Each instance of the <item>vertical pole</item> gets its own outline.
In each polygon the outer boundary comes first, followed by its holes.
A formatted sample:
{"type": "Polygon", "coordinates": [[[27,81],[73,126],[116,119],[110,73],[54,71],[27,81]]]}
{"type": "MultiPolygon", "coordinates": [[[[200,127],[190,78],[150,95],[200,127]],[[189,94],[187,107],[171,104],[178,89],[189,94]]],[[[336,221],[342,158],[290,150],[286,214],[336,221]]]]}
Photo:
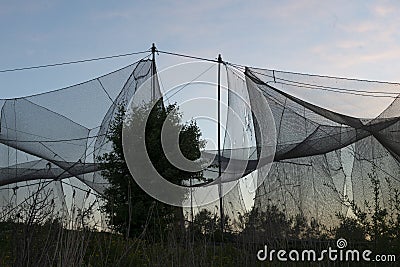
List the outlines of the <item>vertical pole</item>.
{"type": "Polygon", "coordinates": [[[154,100],[155,98],[155,86],[156,82],[155,81],[156,77],[155,76],[156,72],[155,59],[156,47],[154,42],[152,45],[151,51],[152,53],[152,67],[151,71],[152,79],[151,98],[151,100],[154,100]]]}
{"type": "Polygon", "coordinates": [[[190,200],[190,205],[191,219],[192,225],[194,221],[193,203],[193,190],[192,185],[193,187],[192,178],[190,178],[190,195],[191,193],[190,200]]]}
{"type": "MultiPolygon", "coordinates": [[[[221,68],[222,58],[220,53],[218,56],[218,138],[218,171],[220,179],[221,179],[222,172],[221,165],[221,126],[220,128],[221,120],[221,113],[220,109],[221,95],[221,85],[220,87],[221,79],[221,68]]],[[[223,234],[224,230],[224,214],[223,210],[222,189],[222,180],[220,180],[219,187],[220,217],[220,223],[221,231],[223,234]]]]}

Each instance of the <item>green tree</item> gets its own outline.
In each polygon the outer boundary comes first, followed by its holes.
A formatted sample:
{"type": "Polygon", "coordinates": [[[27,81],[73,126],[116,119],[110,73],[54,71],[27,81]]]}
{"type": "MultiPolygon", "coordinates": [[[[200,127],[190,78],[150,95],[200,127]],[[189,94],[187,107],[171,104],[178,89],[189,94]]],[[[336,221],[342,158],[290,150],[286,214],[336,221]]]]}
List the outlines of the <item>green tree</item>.
{"type": "MultiPolygon", "coordinates": [[[[131,176],[124,158],[122,143],[122,132],[125,110],[121,106],[110,127],[107,137],[112,144],[112,152],[107,153],[99,158],[103,169],[102,174],[111,185],[105,190],[105,204],[101,207],[107,216],[108,222],[112,229],[129,237],[145,235],[149,237],[161,238],[173,229],[183,229],[183,215],[182,208],[177,208],[157,201],[141,189],[131,176]]],[[[176,127],[181,128],[179,135],[179,145],[183,155],[190,160],[197,160],[200,156],[200,149],[204,147],[205,143],[201,138],[200,129],[194,121],[184,124],[181,115],[176,104],[165,107],[160,100],[150,111],[150,105],[145,105],[134,110],[133,116],[141,119],[146,112],[151,112],[146,124],[146,134],[145,141],[148,155],[154,167],[164,178],[173,183],[181,185],[190,179],[202,179],[202,172],[190,172],[178,169],[169,162],[164,153],[161,143],[161,131],[164,121],[169,120],[176,127]]]]}

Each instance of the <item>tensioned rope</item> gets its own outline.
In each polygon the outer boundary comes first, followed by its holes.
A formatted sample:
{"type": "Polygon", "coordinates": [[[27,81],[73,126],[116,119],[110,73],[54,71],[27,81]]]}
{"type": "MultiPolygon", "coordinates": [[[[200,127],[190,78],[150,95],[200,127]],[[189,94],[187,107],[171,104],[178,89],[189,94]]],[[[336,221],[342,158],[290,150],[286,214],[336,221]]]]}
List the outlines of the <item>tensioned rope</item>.
{"type": "MultiPolygon", "coordinates": [[[[300,82],[298,81],[280,78],[274,75],[270,75],[251,69],[251,72],[267,77],[272,78],[271,83],[297,87],[299,88],[315,90],[327,91],[344,94],[376,98],[392,98],[396,99],[400,94],[400,92],[374,91],[359,90],[339,87],[334,87],[300,82]]],[[[341,80],[365,82],[385,84],[390,85],[396,85],[400,86],[400,83],[387,82],[381,81],[364,80],[358,79],[329,76],[314,75],[302,73],[297,73],[280,71],[278,72],[314,77],[321,77],[341,80]]],[[[236,64],[228,63],[227,64],[240,71],[243,71],[242,66],[238,67],[236,64]]],[[[272,71],[267,69],[263,69],[267,71],[272,71]]]]}
{"type": "MultiPolygon", "coordinates": [[[[273,82],[272,80],[271,83],[284,85],[291,86],[295,86],[301,88],[328,91],[346,94],[356,95],[360,96],[375,97],[396,98],[400,93],[398,92],[377,91],[373,91],[359,90],[345,88],[328,86],[306,83],[301,82],[287,79],[279,78],[274,75],[273,76],[263,73],[256,71],[253,69],[250,71],[265,77],[273,78],[273,82]]],[[[370,82],[387,84],[396,85],[400,85],[400,84],[383,82],[370,81],[370,82]]],[[[303,74],[297,73],[300,75],[306,75],[315,77],[321,77],[316,75],[303,74]]],[[[337,79],[343,79],[347,80],[347,78],[331,77],[337,79]]],[[[363,81],[361,80],[354,80],[357,81],[363,81]]]]}
{"type": "MultiPolygon", "coordinates": [[[[265,70],[273,72],[282,72],[280,73],[299,75],[316,77],[325,78],[337,79],[351,81],[355,81],[373,83],[389,84],[394,85],[399,85],[400,87],[400,83],[398,82],[381,81],[377,80],[372,80],[355,78],[351,78],[335,76],[326,75],[314,74],[297,72],[287,71],[278,70],[274,69],[260,68],[256,68],[254,67],[253,69],[265,70]]],[[[238,69],[243,69],[247,67],[249,67],[248,66],[240,64],[228,62],[224,62],[227,64],[238,69]]],[[[273,78],[273,76],[270,77],[273,78]]]]}
{"type": "Polygon", "coordinates": [[[160,53],[175,56],[188,58],[201,60],[211,62],[217,63],[219,62],[218,59],[213,59],[201,57],[184,54],[181,54],[177,53],[164,51],[156,50],[157,53],[160,53]]]}
{"type": "MultiPolygon", "coordinates": [[[[259,74],[267,76],[274,79],[274,82],[285,85],[294,85],[301,88],[328,91],[339,93],[369,97],[378,98],[396,98],[400,93],[400,92],[387,92],[359,90],[337,87],[332,87],[302,83],[298,81],[290,80],[264,74],[258,72],[253,70],[253,71],[259,74]]],[[[109,56],[100,57],[66,62],[56,63],[41,65],[7,69],[0,70],[0,73],[35,69],[59,66],[82,63],[101,60],[117,58],[146,53],[148,53],[152,50],[145,50],[147,51],[134,52],[109,56]]],[[[307,76],[314,77],[318,77],[336,79],[351,81],[355,81],[385,84],[400,86],[400,83],[372,80],[340,77],[334,76],[310,74],[307,73],[284,71],[269,69],[262,69],[268,71],[307,76]]],[[[157,53],[199,60],[218,63],[217,59],[208,58],[191,55],[160,50],[156,50],[157,53]]],[[[224,63],[240,70],[246,67],[245,65],[223,61],[224,63]]]]}
{"type": "Polygon", "coordinates": [[[146,51],[134,52],[130,53],[114,55],[87,59],[71,61],[67,62],[56,63],[41,65],[25,67],[18,68],[6,69],[0,70],[0,73],[12,72],[17,71],[29,70],[36,69],[51,67],[67,65],[74,64],[89,62],[94,61],[109,59],[124,57],[128,56],[141,54],[150,52],[148,50],[146,51]]]}

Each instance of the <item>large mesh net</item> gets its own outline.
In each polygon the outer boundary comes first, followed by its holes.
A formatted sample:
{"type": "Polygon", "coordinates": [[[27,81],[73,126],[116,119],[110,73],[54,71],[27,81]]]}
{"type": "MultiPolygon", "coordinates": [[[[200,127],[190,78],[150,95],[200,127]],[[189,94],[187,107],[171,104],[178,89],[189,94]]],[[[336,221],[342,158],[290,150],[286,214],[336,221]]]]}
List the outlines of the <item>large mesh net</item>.
{"type": "MultiPolygon", "coordinates": [[[[327,225],[334,223],[337,213],[346,211],[346,202],[353,201],[365,211],[373,199],[374,194],[371,179],[371,174],[378,180],[382,196],[380,205],[388,207],[391,195],[389,191],[399,187],[398,180],[399,167],[398,132],[399,123],[397,101],[397,84],[374,82],[281,72],[270,70],[246,68],[247,85],[253,85],[262,91],[269,104],[274,117],[277,134],[277,147],[273,166],[264,182],[257,190],[255,206],[265,210],[270,203],[279,207],[289,215],[301,214],[309,218],[313,218],[327,225]],[[324,108],[298,98],[292,94],[311,89],[306,97],[312,98],[312,94],[330,93],[329,100],[333,102],[344,92],[347,98],[359,99],[354,101],[353,112],[357,109],[361,97],[373,97],[384,111],[370,118],[359,118],[331,110],[340,109],[346,113],[349,109],[349,105],[338,105],[324,108]],[[390,101],[394,101],[386,108],[390,101]]],[[[320,95],[319,100],[327,99],[320,95]]],[[[373,109],[364,107],[364,111],[373,109]]]]}
{"type": "MultiPolygon", "coordinates": [[[[252,68],[246,68],[243,73],[227,66],[228,109],[221,161],[222,177],[217,177],[218,151],[203,151],[202,156],[214,159],[204,173],[212,176],[215,180],[202,189],[192,189],[190,199],[197,209],[206,208],[217,214],[220,209],[235,222],[247,211],[244,199],[254,198],[254,206],[261,210],[267,210],[272,205],[277,206],[288,216],[299,214],[327,225],[335,223],[337,212],[347,212],[346,203],[352,200],[363,209],[368,209],[366,204],[374,194],[371,184],[371,173],[379,181],[382,194],[381,205],[385,207],[391,203],[391,191],[399,188],[399,168],[400,150],[397,84],[344,79],[252,68]],[[358,109],[359,97],[374,97],[379,108],[377,115],[358,109]],[[207,189],[220,184],[219,190],[213,190],[211,194],[224,195],[221,208],[218,201],[205,203],[207,189]],[[331,103],[339,102],[338,94],[347,93],[347,98],[339,108],[331,103]],[[329,92],[330,96],[327,101],[322,95],[329,92]],[[306,92],[301,98],[297,96],[299,91],[306,92]],[[257,192],[246,192],[247,188],[251,188],[257,192]],[[349,110],[356,110],[355,114],[349,115],[349,110]],[[255,113],[266,115],[257,117],[255,113]],[[260,148],[268,148],[266,153],[260,148]]],[[[101,174],[97,158],[113,149],[105,136],[118,111],[118,106],[126,106],[139,87],[150,78],[155,67],[152,60],[144,59],[111,73],[80,84],[47,93],[20,98],[0,100],[1,111],[0,126],[0,198],[1,214],[3,221],[19,211],[15,208],[30,202],[33,195],[42,194],[57,206],[57,212],[66,213],[71,205],[79,208],[97,201],[95,195],[103,193],[108,184],[101,174]]],[[[155,90],[143,97],[147,99],[162,96],[157,81],[155,90]]]]}
{"type": "Polygon", "coordinates": [[[41,94],[20,98],[1,100],[0,141],[0,202],[2,219],[12,216],[19,212],[18,208],[29,203],[38,194],[45,194],[47,200],[54,204],[56,212],[68,213],[69,207],[81,208],[89,202],[97,201],[95,196],[102,193],[106,187],[108,182],[102,177],[98,162],[100,156],[106,152],[110,152],[111,146],[106,137],[110,124],[114,119],[120,105],[125,106],[139,86],[152,75],[153,60],[143,59],[109,74],[69,87],[41,94]]]}

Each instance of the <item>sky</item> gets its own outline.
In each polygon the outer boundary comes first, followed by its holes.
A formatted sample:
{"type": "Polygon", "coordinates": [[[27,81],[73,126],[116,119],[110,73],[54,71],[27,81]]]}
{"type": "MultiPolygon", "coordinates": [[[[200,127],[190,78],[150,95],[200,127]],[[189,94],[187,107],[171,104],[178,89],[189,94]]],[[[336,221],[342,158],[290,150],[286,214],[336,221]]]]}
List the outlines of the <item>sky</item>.
{"type": "MultiPolygon", "coordinates": [[[[252,1],[98,1],[66,1],[48,0],[26,1],[10,1],[0,0],[0,7],[0,69],[16,68],[112,55],[147,50],[154,41],[160,50],[214,58],[220,53],[225,61],[246,65],[281,70],[376,80],[399,82],[400,56],[399,14],[400,3],[396,1],[252,1]]],[[[132,62],[137,56],[54,68],[6,73],[0,73],[1,98],[18,97],[43,92],[81,82],[108,72],[132,62]]],[[[173,63],[173,59],[167,58],[162,62],[158,61],[159,66],[165,67],[173,63]]]]}

